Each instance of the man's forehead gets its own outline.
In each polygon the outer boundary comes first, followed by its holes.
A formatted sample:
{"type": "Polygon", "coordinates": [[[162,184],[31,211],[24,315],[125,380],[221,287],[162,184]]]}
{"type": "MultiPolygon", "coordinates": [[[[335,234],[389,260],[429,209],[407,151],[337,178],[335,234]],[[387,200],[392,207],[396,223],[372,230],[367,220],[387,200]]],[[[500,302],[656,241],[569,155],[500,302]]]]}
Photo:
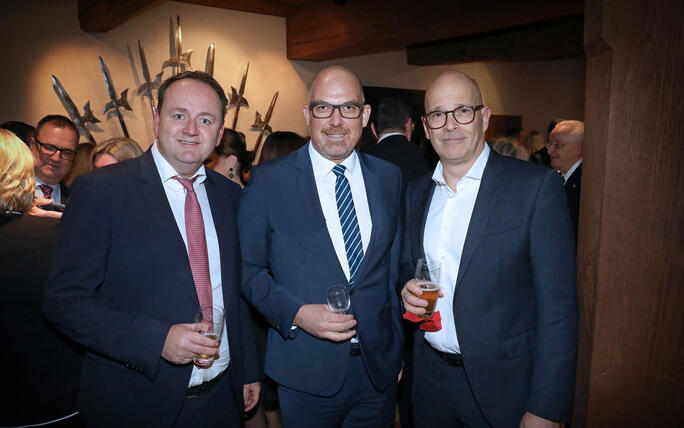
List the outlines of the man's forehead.
{"type": "Polygon", "coordinates": [[[61,142],[66,141],[68,145],[78,145],[78,134],[74,133],[73,129],[65,126],[63,127],[58,127],[51,123],[47,123],[39,130],[36,136],[37,139],[42,142],[48,142],[43,140],[50,140],[49,143],[61,147],[66,145],[61,142]]]}
{"type": "Polygon", "coordinates": [[[441,106],[472,105],[476,105],[481,104],[481,97],[475,83],[468,77],[459,73],[447,73],[437,78],[427,90],[425,100],[426,108],[430,109],[441,106]]]}

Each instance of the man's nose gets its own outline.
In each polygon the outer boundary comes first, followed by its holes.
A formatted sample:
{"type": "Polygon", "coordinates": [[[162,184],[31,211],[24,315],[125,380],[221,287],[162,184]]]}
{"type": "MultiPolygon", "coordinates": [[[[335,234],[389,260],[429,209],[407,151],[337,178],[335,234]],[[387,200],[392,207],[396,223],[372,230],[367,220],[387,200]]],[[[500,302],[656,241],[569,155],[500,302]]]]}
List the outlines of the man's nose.
{"type": "Polygon", "coordinates": [[[451,131],[458,128],[460,125],[456,120],[453,114],[454,113],[447,113],[445,128],[449,131],[451,131]]]}
{"type": "Polygon", "coordinates": [[[341,114],[341,112],[339,108],[335,108],[332,115],[331,116],[329,121],[331,125],[335,126],[339,126],[343,124],[343,118],[341,114]]]}
{"type": "Polygon", "coordinates": [[[196,124],[194,120],[189,120],[186,125],[184,129],[184,132],[189,135],[196,135],[197,133],[197,128],[196,124]]]}

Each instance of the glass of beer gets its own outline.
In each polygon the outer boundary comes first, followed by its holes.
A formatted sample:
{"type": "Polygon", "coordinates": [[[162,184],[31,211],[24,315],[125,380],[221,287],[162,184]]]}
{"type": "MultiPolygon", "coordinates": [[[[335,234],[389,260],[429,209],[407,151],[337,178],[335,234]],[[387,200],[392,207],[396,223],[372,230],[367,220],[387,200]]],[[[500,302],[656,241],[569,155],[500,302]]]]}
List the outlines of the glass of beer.
{"type": "Polygon", "coordinates": [[[442,261],[426,258],[422,258],[418,260],[415,276],[416,283],[422,290],[422,295],[419,297],[428,301],[428,305],[425,309],[427,312],[419,317],[426,318],[431,318],[434,312],[440,288],[440,273],[442,265],[442,261]]]}
{"type": "Polygon", "coordinates": [[[346,314],[350,307],[350,296],[349,289],[346,285],[338,284],[339,285],[334,285],[328,288],[326,294],[326,299],[328,306],[332,312],[340,314],[346,314]]]}
{"type": "MultiPolygon", "coordinates": [[[[212,338],[220,343],[224,324],[224,311],[222,307],[218,305],[211,306],[203,306],[199,309],[199,313],[195,317],[195,323],[199,323],[202,324],[201,334],[208,337],[212,338]]],[[[198,368],[206,368],[210,367],[217,356],[205,354],[197,354],[193,359],[193,361],[198,368]]]]}

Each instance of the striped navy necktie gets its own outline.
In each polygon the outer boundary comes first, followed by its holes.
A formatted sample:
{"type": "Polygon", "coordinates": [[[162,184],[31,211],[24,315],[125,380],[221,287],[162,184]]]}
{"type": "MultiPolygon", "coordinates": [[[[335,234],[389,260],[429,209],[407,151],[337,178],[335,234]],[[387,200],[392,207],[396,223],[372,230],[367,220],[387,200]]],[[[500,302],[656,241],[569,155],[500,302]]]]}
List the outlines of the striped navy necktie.
{"type": "Polygon", "coordinates": [[[346,169],[345,166],[338,164],[332,170],[336,176],[336,182],[335,186],[336,200],[344,241],[345,248],[349,267],[349,272],[350,278],[348,283],[352,286],[364,255],[360,231],[349,182],[344,174],[346,169]]]}

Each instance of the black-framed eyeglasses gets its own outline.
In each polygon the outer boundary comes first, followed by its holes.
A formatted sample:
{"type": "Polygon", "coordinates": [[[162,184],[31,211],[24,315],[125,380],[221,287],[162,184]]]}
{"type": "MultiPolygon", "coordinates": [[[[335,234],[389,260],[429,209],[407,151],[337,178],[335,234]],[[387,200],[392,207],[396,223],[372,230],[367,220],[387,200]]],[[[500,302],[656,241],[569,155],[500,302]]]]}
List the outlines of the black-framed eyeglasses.
{"type": "Polygon", "coordinates": [[[428,128],[433,129],[438,129],[444,127],[446,124],[449,113],[451,113],[456,122],[462,125],[466,125],[472,122],[475,118],[475,112],[483,108],[483,104],[475,106],[462,105],[453,110],[447,111],[435,111],[429,112],[423,115],[428,128]]]}
{"type": "Polygon", "coordinates": [[[545,144],[545,147],[548,149],[546,150],[552,149],[557,150],[566,145],[576,143],[574,140],[573,142],[557,143],[549,143],[545,144]]]}
{"type": "Polygon", "coordinates": [[[40,152],[51,157],[54,153],[59,152],[60,159],[69,160],[73,160],[77,153],[77,151],[69,149],[60,148],[53,145],[40,142],[37,138],[34,140],[38,145],[40,152]]]}
{"type": "Polygon", "coordinates": [[[336,109],[338,110],[343,118],[350,119],[358,119],[361,115],[363,110],[364,104],[362,104],[351,102],[336,105],[324,102],[314,102],[308,106],[314,118],[321,119],[326,119],[331,117],[336,109]]]}

